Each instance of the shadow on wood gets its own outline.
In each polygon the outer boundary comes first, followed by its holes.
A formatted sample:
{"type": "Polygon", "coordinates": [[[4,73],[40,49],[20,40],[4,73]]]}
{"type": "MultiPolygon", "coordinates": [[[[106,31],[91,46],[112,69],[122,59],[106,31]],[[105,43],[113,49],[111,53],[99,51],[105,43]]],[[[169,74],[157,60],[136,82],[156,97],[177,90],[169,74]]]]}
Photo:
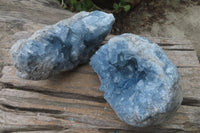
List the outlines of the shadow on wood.
{"type": "Polygon", "coordinates": [[[178,67],[182,79],[184,91],[184,100],[181,107],[172,119],[170,119],[161,125],[145,128],[135,128],[126,124],[119,120],[119,119],[110,107],[103,97],[103,93],[98,90],[100,83],[98,77],[87,63],[70,72],[65,72],[48,80],[36,81],[24,80],[19,78],[15,75],[16,69],[12,66],[5,66],[2,71],[2,77],[0,78],[0,82],[4,84],[4,86],[0,91],[0,122],[2,131],[35,131],[56,132],[60,131],[67,132],[112,132],[116,131],[123,132],[160,132],[161,129],[164,132],[191,131],[200,131],[200,87],[200,69],[196,55],[196,54],[192,46],[188,43],[174,41],[169,39],[157,38],[148,38],[161,45],[164,49],[167,47],[166,53],[169,57],[178,67]]]}

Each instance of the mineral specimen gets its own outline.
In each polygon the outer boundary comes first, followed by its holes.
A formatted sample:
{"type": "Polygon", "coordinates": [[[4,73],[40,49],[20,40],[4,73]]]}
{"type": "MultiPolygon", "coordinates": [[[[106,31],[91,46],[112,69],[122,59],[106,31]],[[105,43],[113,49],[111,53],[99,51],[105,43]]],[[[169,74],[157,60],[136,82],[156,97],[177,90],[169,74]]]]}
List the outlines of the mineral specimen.
{"type": "Polygon", "coordinates": [[[95,51],[107,35],[111,30],[115,19],[112,14],[108,14],[100,11],[95,11],[91,12],[81,12],[68,19],[63,20],[53,25],[48,26],[43,29],[36,31],[29,39],[20,40],[14,44],[11,50],[12,57],[14,61],[15,66],[18,70],[17,75],[22,78],[36,80],[46,79],[58,73],[72,69],[78,65],[88,62],[90,57],[95,51]]]}
{"type": "Polygon", "coordinates": [[[152,42],[145,38],[132,34],[123,34],[116,37],[111,38],[108,43],[104,45],[92,56],[90,64],[91,64],[94,70],[98,75],[100,79],[101,83],[100,91],[106,92],[104,96],[113,109],[116,113],[120,119],[128,124],[138,127],[142,127],[152,125],[160,124],[173,114],[175,113],[178,108],[179,108],[183,98],[182,95],[182,89],[179,82],[179,74],[176,67],[169,59],[161,48],[156,44],[152,42]]]}

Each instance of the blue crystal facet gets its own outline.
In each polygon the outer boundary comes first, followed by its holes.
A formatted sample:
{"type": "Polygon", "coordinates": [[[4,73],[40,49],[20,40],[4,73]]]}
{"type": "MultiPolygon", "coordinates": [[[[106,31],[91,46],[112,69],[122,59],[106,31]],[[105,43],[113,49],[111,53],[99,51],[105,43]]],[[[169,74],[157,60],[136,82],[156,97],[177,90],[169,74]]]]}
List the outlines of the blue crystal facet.
{"type": "Polygon", "coordinates": [[[17,75],[22,78],[35,80],[46,79],[50,77],[63,71],[71,70],[78,65],[88,62],[92,54],[96,51],[98,47],[108,34],[111,30],[115,19],[112,14],[108,14],[101,11],[95,11],[91,12],[81,12],[68,19],[63,20],[53,25],[48,26],[42,29],[35,32],[30,38],[21,40],[15,43],[11,49],[12,59],[13,57],[15,67],[18,69],[17,75]]]}
{"type": "Polygon", "coordinates": [[[166,55],[162,49],[156,44],[143,37],[137,35],[131,34],[124,34],[112,38],[104,45],[92,56],[90,64],[99,77],[101,82],[100,90],[105,92],[104,96],[107,101],[122,121],[126,122],[128,124],[138,127],[142,127],[146,126],[159,124],[168,119],[172,115],[173,115],[180,106],[183,98],[182,93],[182,89],[179,82],[179,75],[178,71],[176,67],[170,60],[166,55]]]}

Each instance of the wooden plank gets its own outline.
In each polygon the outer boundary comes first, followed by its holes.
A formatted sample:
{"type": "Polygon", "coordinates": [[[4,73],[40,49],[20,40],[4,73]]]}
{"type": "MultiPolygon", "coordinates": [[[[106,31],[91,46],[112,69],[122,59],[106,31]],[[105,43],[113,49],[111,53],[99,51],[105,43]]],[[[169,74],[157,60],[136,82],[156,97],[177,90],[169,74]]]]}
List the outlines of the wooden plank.
{"type": "MultiPolygon", "coordinates": [[[[2,71],[2,75],[3,74],[0,80],[0,82],[1,82],[12,85],[9,87],[14,86],[18,88],[23,88],[36,90],[41,91],[52,92],[52,95],[54,92],[58,92],[61,94],[65,93],[65,95],[71,95],[75,94],[80,96],[79,97],[83,96],[88,96],[88,98],[93,97],[102,97],[104,93],[100,93],[98,89],[100,85],[100,83],[98,79],[98,76],[94,74],[90,74],[86,72],[85,73],[75,72],[65,72],[52,78],[48,80],[30,81],[32,80],[24,80],[16,76],[16,69],[12,66],[5,66],[2,71]]],[[[91,68],[89,71],[93,71],[91,68]]]]}
{"type": "Polygon", "coordinates": [[[7,57],[10,57],[10,53],[9,55],[10,51],[9,49],[0,48],[0,53],[5,56],[1,56],[0,59],[0,63],[1,63],[5,64],[10,65],[12,61],[12,59],[7,57]]]}
{"type": "MultiPolygon", "coordinates": [[[[103,93],[98,90],[100,83],[98,77],[94,72],[89,65],[82,65],[81,67],[77,69],[72,72],[66,72],[56,76],[48,80],[37,81],[25,80],[24,80],[20,78],[15,75],[16,71],[16,69],[12,66],[5,66],[3,69],[2,74],[3,74],[1,78],[0,77],[0,82],[6,84],[8,88],[9,87],[16,88],[21,88],[29,90],[39,91],[43,92],[50,93],[53,95],[60,95],[65,94],[65,96],[71,97],[75,97],[81,99],[93,99],[101,101],[103,101],[104,100],[100,98],[103,97],[103,93]]],[[[190,98],[195,98],[199,100],[200,96],[199,90],[200,82],[200,69],[199,67],[196,67],[192,68],[179,68],[179,70],[183,82],[182,83],[184,89],[184,93],[185,97],[190,98]]]]}
{"type": "MultiPolygon", "coordinates": [[[[43,132],[50,133],[58,132],[83,133],[126,133],[149,132],[153,133],[168,132],[200,132],[200,81],[200,73],[199,64],[193,47],[189,40],[180,40],[168,38],[156,37],[146,37],[148,38],[161,46],[169,57],[179,68],[182,80],[182,84],[184,89],[184,99],[181,107],[175,115],[175,116],[161,125],[147,128],[135,128],[120,121],[103,97],[103,93],[98,90],[100,84],[97,76],[89,65],[83,65],[72,71],[63,73],[48,80],[40,81],[35,81],[23,80],[15,76],[16,70],[11,66],[5,66],[3,69],[2,78],[0,72],[0,132],[26,132],[39,133],[43,132]]],[[[12,63],[8,54],[10,46],[18,39],[24,38],[21,35],[18,36],[12,35],[16,32],[23,30],[27,30],[31,33],[47,24],[51,24],[74,14],[69,12],[55,8],[55,1],[51,0],[45,1],[44,0],[30,1],[24,0],[16,1],[1,0],[0,4],[1,8],[0,14],[2,22],[1,27],[3,35],[0,42],[2,45],[0,49],[1,56],[0,59],[0,63],[8,65],[12,63]],[[53,12],[47,12],[50,8],[53,12]]]]}
{"type": "MultiPolygon", "coordinates": [[[[192,46],[190,41],[188,40],[179,39],[162,37],[157,37],[143,36],[154,42],[158,44],[165,45],[171,45],[169,46],[174,45],[191,45],[192,46]]],[[[105,39],[104,43],[105,43],[110,39],[113,37],[117,36],[115,35],[109,34],[111,35],[108,35],[105,39]]]]}
{"type": "MultiPolygon", "coordinates": [[[[59,133],[57,132],[62,133],[101,133],[103,132],[96,130],[98,129],[64,129],[62,130],[47,130],[33,131],[26,131],[26,133],[42,133],[40,132],[45,133],[59,133]]],[[[12,132],[15,133],[17,132],[12,132]]],[[[18,131],[17,133],[19,133],[18,131]]],[[[22,133],[24,133],[23,131],[22,133]]]]}
{"type": "Polygon", "coordinates": [[[181,39],[173,38],[159,37],[153,37],[147,36],[145,37],[152,41],[159,44],[162,44],[165,45],[163,44],[180,45],[178,44],[183,45],[191,45],[191,42],[189,40],[181,39]]]}
{"type": "MultiPolygon", "coordinates": [[[[63,88],[58,86],[53,88],[43,87],[39,85],[43,82],[54,84],[54,80],[50,79],[49,81],[25,81],[17,78],[11,70],[15,70],[12,66],[4,67],[3,75],[0,81],[4,83],[4,85],[9,84],[13,84],[13,89],[2,89],[0,93],[1,113],[1,120],[9,120],[6,125],[8,124],[12,125],[14,124],[16,128],[21,125],[25,125],[27,124],[33,126],[33,129],[51,129],[50,125],[59,129],[61,125],[65,125],[66,128],[89,128],[100,129],[107,132],[108,129],[125,130],[130,130],[137,131],[138,129],[131,127],[120,121],[110,107],[103,98],[103,94],[97,90],[97,93],[100,93],[97,98],[93,97],[89,97],[88,93],[86,92],[81,95],[82,96],[78,95],[82,88],[77,88],[76,92],[73,93],[72,97],[66,93],[69,88],[63,88]],[[72,124],[72,118],[78,121],[79,123],[72,124]],[[5,114],[8,116],[12,116],[13,120],[10,118],[4,118],[5,114]],[[43,117],[37,116],[39,112],[43,117]],[[22,119],[16,120],[19,116],[22,119]],[[19,125],[15,125],[17,120],[19,125]],[[57,88],[62,88],[61,90],[57,90],[57,88]],[[65,119],[60,120],[63,116],[65,119]],[[35,125],[40,127],[34,128],[35,125]],[[7,78],[7,82],[3,81],[7,78]],[[45,88],[46,91],[42,89],[40,88],[45,88]],[[20,120],[23,119],[23,122],[20,120]],[[57,117],[59,118],[57,121],[57,117]],[[94,127],[94,123],[96,124],[94,127]]],[[[196,124],[198,120],[200,120],[199,116],[197,115],[200,108],[199,91],[199,78],[200,68],[179,68],[180,73],[183,81],[184,93],[184,100],[182,108],[180,112],[173,118],[160,127],[157,127],[157,130],[162,129],[166,129],[166,131],[182,130],[187,131],[198,131],[200,126],[196,124]],[[188,124],[193,125],[192,129],[183,127],[184,123],[188,124]]],[[[76,69],[73,73],[78,75],[81,74],[90,75],[93,79],[96,75],[92,71],[87,65],[83,65],[80,70],[76,69]]],[[[68,84],[67,80],[63,78],[67,75],[59,75],[57,78],[59,77],[58,81],[62,79],[61,83],[63,82],[68,84]]],[[[77,82],[73,82],[74,84],[81,83],[84,89],[84,85],[81,80],[77,79],[77,82]]],[[[141,129],[144,131],[151,131],[156,129],[154,128],[147,129],[141,129]]],[[[11,128],[4,127],[5,131],[6,130],[11,128]]],[[[62,86],[66,86],[63,83],[62,86]]],[[[0,123],[6,123],[2,121],[0,123]]],[[[26,125],[24,129],[27,129],[26,125]]]]}
{"type": "MultiPolygon", "coordinates": [[[[119,132],[124,133],[133,132],[151,132],[153,133],[162,131],[165,132],[184,132],[188,131],[197,132],[200,130],[200,86],[200,67],[195,52],[190,44],[181,44],[181,42],[177,42],[174,44],[161,43],[161,45],[165,50],[166,53],[169,57],[178,67],[181,76],[183,89],[184,89],[184,99],[181,107],[172,119],[170,119],[161,125],[147,128],[135,128],[126,124],[119,119],[110,107],[103,97],[103,93],[98,90],[100,83],[98,77],[88,64],[80,66],[72,71],[63,73],[48,80],[36,81],[24,80],[15,76],[16,70],[13,66],[5,66],[2,71],[2,76],[0,82],[5,86],[0,89],[0,131],[6,131],[43,132],[90,132],[94,133],[105,132],[105,133],[112,132],[119,132]]],[[[154,38],[158,42],[163,42],[157,38],[154,38]]],[[[170,40],[165,41],[170,43],[170,40]]]]}
{"type": "Polygon", "coordinates": [[[159,46],[160,46],[165,50],[171,50],[184,51],[195,51],[192,45],[181,45],[183,44],[177,45],[173,45],[163,44],[159,44],[159,46]]]}
{"type": "Polygon", "coordinates": [[[167,54],[167,55],[171,60],[177,67],[197,67],[199,66],[199,62],[197,57],[196,52],[192,51],[168,51],[168,50],[164,52],[167,54]]]}
{"type": "Polygon", "coordinates": [[[54,97],[47,94],[43,94],[36,92],[29,91],[5,88],[1,90],[0,97],[0,104],[1,102],[0,111],[0,123],[4,125],[1,127],[5,130],[10,129],[10,126],[17,128],[23,127],[21,130],[29,128],[31,130],[42,129],[46,129],[57,130],[65,128],[69,129],[73,128],[78,129],[85,129],[89,128],[94,129],[100,129],[104,130],[108,129],[138,131],[136,130],[145,131],[152,131],[162,129],[168,131],[172,130],[181,131],[196,131],[200,130],[200,118],[199,120],[200,107],[182,106],[175,115],[175,116],[163,124],[158,126],[139,129],[128,125],[119,120],[119,119],[107,103],[101,103],[92,101],[82,100],[76,100],[68,98],[54,97]],[[187,127],[188,124],[194,126],[190,127],[190,126],[187,127]],[[54,127],[53,129],[49,127],[54,127]]]}
{"type": "Polygon", "coordinates": [[[179,68],[180,76],[181,74],[182,85],[185,91],[185,96],[195,96],[195,94],[197,99],[199,97],[200,99],[200,93],[197,93],[198,91],[200,92],[200,69],[199,67],[197,68],[179,68]],[[192,92],[196,90],[197,90],[196,92],[192,92]]]}

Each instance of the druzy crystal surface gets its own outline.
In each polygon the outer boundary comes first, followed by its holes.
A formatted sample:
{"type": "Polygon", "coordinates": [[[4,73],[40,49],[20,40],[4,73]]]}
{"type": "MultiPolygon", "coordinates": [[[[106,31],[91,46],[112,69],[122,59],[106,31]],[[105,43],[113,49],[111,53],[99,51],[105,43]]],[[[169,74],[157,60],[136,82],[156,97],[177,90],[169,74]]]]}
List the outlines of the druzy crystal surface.
{"type": "Polygon", "coordinates": [[[175,66],[166,55],[162,49],[156,44],[152,42],[145,38],[132,34],[124,34],[112,38],[104,45],[92,56],[90,64],[91,64],[94,70],[98,75],[100,79],[101,83],[100,90],[106,93],[103,95],[116,113],[120,119],[128,124],[138,127],[142,127],[146,126],[159,124],[163,122],[176,112],[177,109],[179,108],[182,101],[182,89],[179,82],[179,74],[175,66]]]}
{"type": "Polygon", "coordinates": [[[68,19],[63,20],[53,25],[48,26],[42,29],[35,32],[30,38],[21,40],[15,43],[11,49],[12,59],[13,57],[15,67],[18,69],[17,75],[22,78],[35,80],[46,79],[58,73],[72,69],[78,65],[88,62],[90,57],[95,51],[107,35],[111,30],[115,19],[112,14],[108,14],[101,11],[95,11],[91,12],[81,12],[68,19]]]}

